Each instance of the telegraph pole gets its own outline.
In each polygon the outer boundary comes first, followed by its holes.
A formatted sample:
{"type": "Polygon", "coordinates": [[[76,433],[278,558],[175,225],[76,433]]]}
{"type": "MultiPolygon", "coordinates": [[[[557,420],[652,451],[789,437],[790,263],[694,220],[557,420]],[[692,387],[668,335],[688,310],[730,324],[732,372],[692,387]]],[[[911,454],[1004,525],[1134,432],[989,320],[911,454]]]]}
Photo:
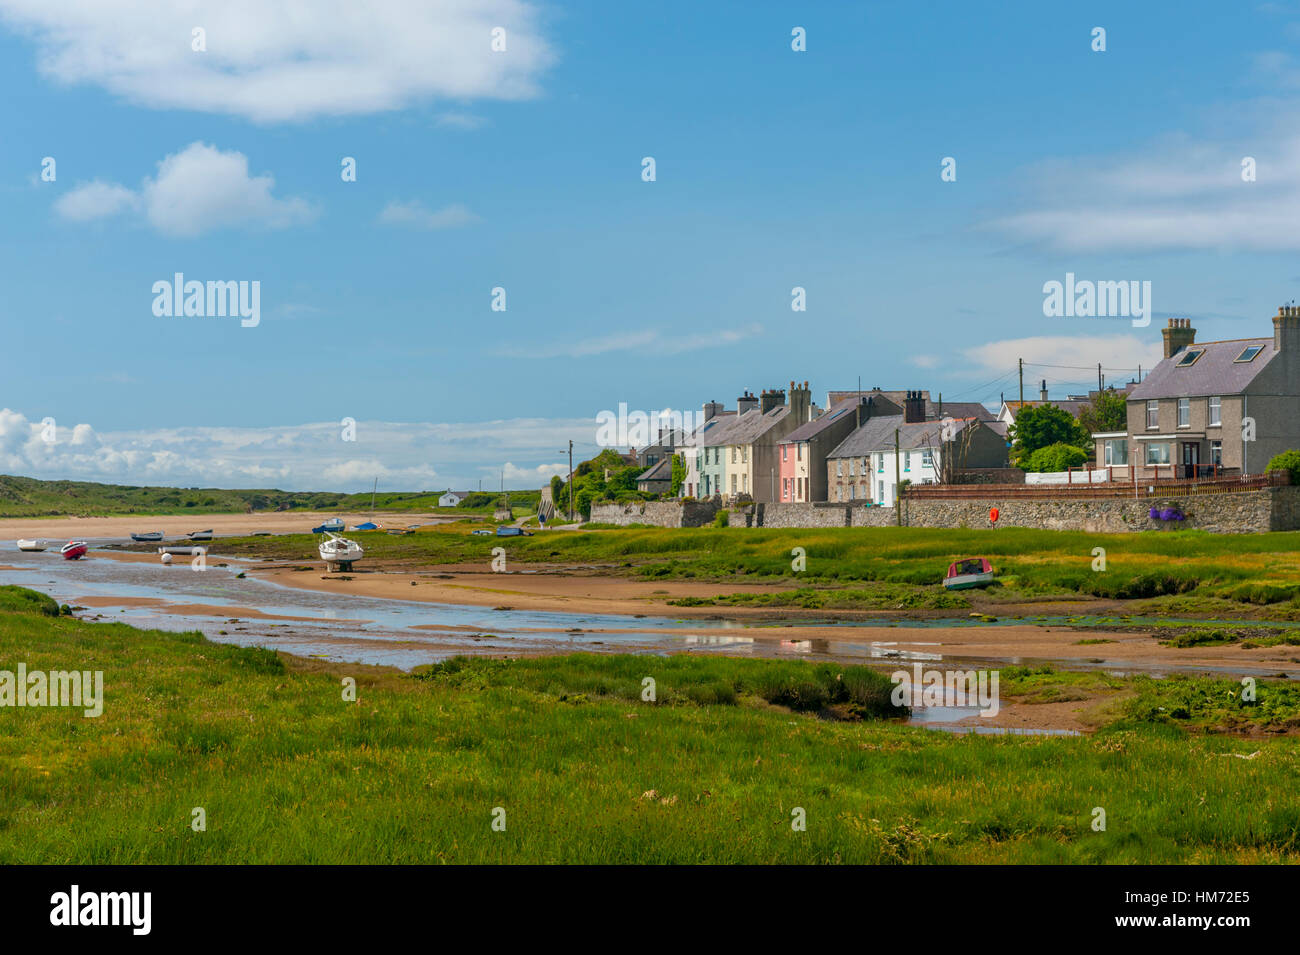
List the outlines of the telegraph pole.
{"type": "Polygon", "coordinates": [[[1023,409],[1024,398],[1023,379],[1023,358],[1018,359],[1019,365],[1019,399],[1021,408],[1023,409]]]}
{"type": "Polygon", "coordinates": [[[1099,393],[1103,388],[1103,381],[1102,366],[1100,362],[1098,364],[1098,377],[1099,393]]]}
{"type": "Polygon", "coordinates": [[[573,442],[570,438],[568,451],[569,453],[569,522],[572,523],[574,518],[574,495],[573,482],[574,478],[573,471],[573,442]]]}

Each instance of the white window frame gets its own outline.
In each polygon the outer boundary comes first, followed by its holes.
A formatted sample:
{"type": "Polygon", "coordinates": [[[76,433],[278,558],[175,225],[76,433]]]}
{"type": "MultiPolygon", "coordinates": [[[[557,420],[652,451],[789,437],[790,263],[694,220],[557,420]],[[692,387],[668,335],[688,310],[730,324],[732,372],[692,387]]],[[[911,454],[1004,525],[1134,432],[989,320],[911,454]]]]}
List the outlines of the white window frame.
{"type": "Polygon", "coordinates": [[[1158,412],[1158,400],[1153,399],[1146,402],[1146,430],[1158,430],[1159,425],[1158,412]]]}
{"type": "Polygon", "coordinates": [[[1190,428],[1190,398],[1179,398],[1177,401],[1177,428],[1190,428]]]}
{"type": "Polygon", "coordinates": [[[1221,396],[1210,396],[1207,400],[1208,416],[1207,426],[1222,426],[1222,400],[1221,396]]]}

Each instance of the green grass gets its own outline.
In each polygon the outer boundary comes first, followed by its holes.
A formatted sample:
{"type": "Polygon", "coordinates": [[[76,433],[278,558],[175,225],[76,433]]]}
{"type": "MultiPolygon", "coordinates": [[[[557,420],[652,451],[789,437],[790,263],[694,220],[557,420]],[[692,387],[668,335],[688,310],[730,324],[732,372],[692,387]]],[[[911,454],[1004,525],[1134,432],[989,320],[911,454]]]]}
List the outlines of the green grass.
{"type": "MultiPolygon", "coordinates": [[[[1247,740],[1195,731],[1198,723],[1241,711],[1227,694],[1233,681],[1155,681],[1019,667],[1003,669],[1003,691],[1056,700],[1072,691],[1101,688],[1132,696],[1119,721],[1090,738],[954,736],[873,718],[881,681],[860,668],[703,656],[569,656],[517,661],[457,660],[413,674],[314,662],[208,642],[200,636],[92,624],[40,612],[38,599],[0,594],[0,668],[103,670],[106,708],[97,720],[64,709],[0,708],[0,863],[353,863],[357,862],[820,863],[1054,863],[1295,862],[1299,857],[1300,804],[1294,798],[1300,767],[1296,738],[1247,740]],[[771,702],[817,711],[842,692],[840,719],[825,719],[771,702]],[[342,700],[341,679],[357,679],[358,701],[342,700]],[[1091,830],[1094,806],[1107,811],[1107,831],[1091,830]],[[207,831],[189,828],[195,806],[206,811],[207,831]],[[807,832],[790,828],[794,808],[806,811],[807,832]],[[642,701],[645,677],[656,680],[656,702],[642,701]],[[506,810],[506,831],[492,831],[494,808],[506,810]]],[[[1294,693],[1261,681],[1258,708],[1275,727],[1295,717],[1294,693]]]]}
{"type": "MultiPolygon", "coordinates": [[[[1094,534],[1014,528],[995,530],[900,528],[793,529],[698,528],[693,529],[621,528],[570,532],[546,532],[505,543],[512,562],[597,565],[608,571],[646,579],[766,582],[798,585],[797,594],[729,595],[721,589],[715,603],[767,602],[774,606],[850,607],[919,609],[966,606],[966,595],[946,595],[939,586],[948,565],[956,557],[976,554],[989,557],[999,575],[998,584],[973,599],[992,604],[1057,598],[1134,600],[1133,612],[1211,616],[1216,613],[1300,621],[1300,532],[1218,536],[1194,530],[1171,534],[1094,534]],[[806,570],[796,573],[791,563],[794,547],[806,551],[806,570]],[[1106,571],[1092,571],[1094,549],[1106,549],[1106,571]],[[845,597],[831,597],[829,588],[841,588],[845,597]]],[[[467,524],[455,524],[401,538],[375,534],[366,545],[368,555],[419,564],[490,563],[494,539],[471,536],[467,524]]],[[[222,541],[222,552],[294,559],[315,553],[310,535],[222,541]]]]}
{"type": "MultiPolygon", "coordinates": [[[[290,492],[278,490],[242,490],[130,486],[70,481],[48,481],[0,474],[0,517],[74,516],[205,514],[284,510],[332,510],[369,512],[372,505],[372,493],[290,492]]],[[[378,511],[492,514],[492,503],[476,508],[439,508],[436,503],[441,492],[382,492],[373,496],[374,509],[378,511]]],[[[519,515],[536,512],[540,491],[510,491],[511,502],[519,515]]]]}

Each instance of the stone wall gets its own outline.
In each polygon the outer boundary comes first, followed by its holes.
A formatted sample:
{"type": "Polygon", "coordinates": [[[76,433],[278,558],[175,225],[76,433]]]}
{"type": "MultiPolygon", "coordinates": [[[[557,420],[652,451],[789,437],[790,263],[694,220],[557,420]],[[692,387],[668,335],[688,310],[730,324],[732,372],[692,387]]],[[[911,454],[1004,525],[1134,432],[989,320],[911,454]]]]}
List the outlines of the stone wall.
{"type": "Polygon", "coordinates": [[[1111,533],[1148,530],[1167,531],[1179,528],[1197,528],[1216,533],[1256,533],[1274,530],[1292,530],[1300,527],[1300,487],[1285,486],[1248,491],[1188,496],[1080,499],[999,499],[994,489],[984,499],[930,498],[903,502],[903,523],[908,526],[929,527],[990,527],[989,512],[993,506],[999,509],[998,527],[1027,527],[1111,533]],[[1177,508],[1187,520],[1166,522],[1149,518],[1151,508],[1177,508]]]}
{"type": "Polygon", "coordinates": [[[680,502],[676,501],[593,504],[590,518],[592,522],[624,526],[639,524],[666,527],[695,527],[710,524],[721,507],[719,502],[714,500],[680,502]]]}
{"type": "MultiPolygon", "coordinates": [[[[1216,533],[1248,533],[1300,529],[1300,486],[1281,486],[1257,490],[1189,496],[1081,499],[999,498],[995,486],[978,499],[930,497],[903,501],[904,526],[947,528],[989,528],[989,509],[999,508],[998,527],[1026,527],[1108,533],[1151,530],[1167,532],[1180,528],[1197,528],[1216,533]],[[1178,508],[1187,520],[1166,522],[1149,518],[1150,508],[1178,508]]],[[[731,510],[731,527],[805,528],[894,526],[897,521],[894,509],[843,503],[765,503],[731,510]]],[[[716,499],[702,502],[657,502],[593,505],[591,521],[621,525],[641,524],[666,527],[697,527],[711,524],[722,505],[716,499]]]]}
{"type": "Polygon", "coordinates": [[[1007,467],[996,468],[968,468],[957,471],[952,483],[964,485],[973,484],[1026,484],[1026,473],[1019,468],[1007,467]]]}

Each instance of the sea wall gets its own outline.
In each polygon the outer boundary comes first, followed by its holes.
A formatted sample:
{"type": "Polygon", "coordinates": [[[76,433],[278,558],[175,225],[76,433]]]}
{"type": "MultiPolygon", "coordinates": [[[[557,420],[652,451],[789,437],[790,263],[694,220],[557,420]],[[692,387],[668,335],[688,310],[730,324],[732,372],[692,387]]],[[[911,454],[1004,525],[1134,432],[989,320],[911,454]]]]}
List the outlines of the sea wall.
{"type": "MultiPolygon", "coordinates": [[[[1283,486],[1244,491],[1185,496],[1126,498],[1065,499],[1000,497],[995,484],[977,498],[960,497],[903,500],[902,521],[904,526],[946,528],[989,528],[989,511],[996,506],[999,512],[997,527],[1024,527],[1109,533],[1145,531],[1169,532],[1181,528],[1197,528],[1216,533],[1250,533],[1300,529],[1300,486],[1283,486]],[[1181,521],[1165,521],[1149,517],[1152,508],[1162,511],[1174,508],[1186,518],[1181,521]]],[[[843,503],[759,503],[731,509],[729,520],[731,527],[802,528],[865,527],[892,526],[899,522],[894,509],[843,503]]],[[[698,527],[712,524],[722,505],[717,499],[697,502],[657,502],[593,505],[591,521],[624,526],[638,524],[667,527],[698,527]]]]}

